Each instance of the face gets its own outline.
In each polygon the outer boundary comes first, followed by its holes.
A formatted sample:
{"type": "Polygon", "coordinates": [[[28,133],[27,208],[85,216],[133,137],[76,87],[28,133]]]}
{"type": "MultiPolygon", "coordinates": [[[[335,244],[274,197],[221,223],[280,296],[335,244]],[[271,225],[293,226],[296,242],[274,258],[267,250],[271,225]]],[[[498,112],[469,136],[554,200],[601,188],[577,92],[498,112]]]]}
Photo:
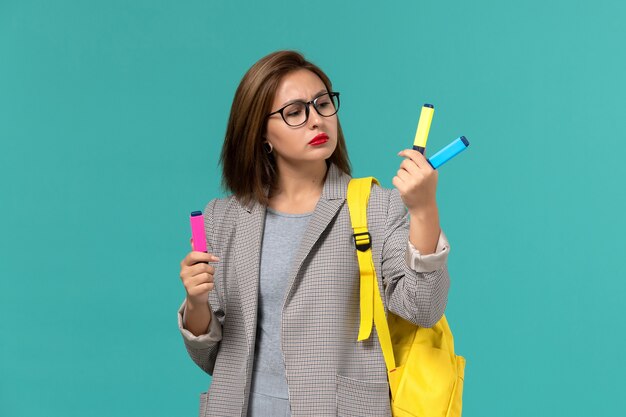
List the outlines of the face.
{"type": "MultiPolygon", "coordinates": [[[[286,164],[296,168],[308,163],[322,162],[329,158],[335,150],[337,143],[337,114],[327,117],[320,116],[311,102],[309,106],[309,118],[303,125],[295,127],[289,126],[278,113],[268,117],[265,139],[273,146],[273,152],[279,169],[286,164]],[[328,137],[324,142],[323,133],[328,137]]],[[[328,91],[320,78],[314,73],[308,70],[302,69],[288,74],[281,80],[275,95],[271,112],[278,110],[294,100],[308,102],[328,91]]],[[[322,97],[318,102],[318,106],[327,105],[322,103],[322,97]]],[[[284,115],[288,116],[287,109],[284,115]]]]}

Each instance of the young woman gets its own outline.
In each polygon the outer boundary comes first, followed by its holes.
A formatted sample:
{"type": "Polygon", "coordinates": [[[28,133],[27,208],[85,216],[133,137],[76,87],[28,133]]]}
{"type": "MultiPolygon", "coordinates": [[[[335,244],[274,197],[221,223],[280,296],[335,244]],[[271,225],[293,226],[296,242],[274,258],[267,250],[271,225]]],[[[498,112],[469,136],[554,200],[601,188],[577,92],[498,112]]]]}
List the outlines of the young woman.
{"type": "MultiPolygon", "coordinates": [[[[234,97],[221,157],[224,185],[233,195],[209,202],[204,211],[208,253],[191,252],[182,260],[180,276],[187,294],[179,311],[178,322],[188,353],[197,365],[213,377],[208,392],[201,395],[200,416],[390,416],[389,393],[385,364],[376,335],[357,343],[359,324],[359,271],[346,198],[350,168],[343,134],[338,119],[339,95],[324,72],[295,51],[277,51],[256,62],[243,77],[234,97]]],[[[436,198],[437,174],[418,151],[404,150],[398,154],[404,158],[393,180],[394,190],[373,186],[368,207],[368,225],[372,237],[373,255],[380,288],[388,310],[420,326],[431,327],[444,315],[449,284],[446,262],[450,246],[440,229],[436,198]]]]}

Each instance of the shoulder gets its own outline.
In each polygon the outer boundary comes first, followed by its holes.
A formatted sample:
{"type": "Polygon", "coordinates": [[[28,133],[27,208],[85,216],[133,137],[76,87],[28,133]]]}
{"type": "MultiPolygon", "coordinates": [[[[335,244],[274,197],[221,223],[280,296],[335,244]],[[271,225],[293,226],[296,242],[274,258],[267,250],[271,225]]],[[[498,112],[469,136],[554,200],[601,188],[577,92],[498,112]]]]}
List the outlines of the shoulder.
{"type": "Polygon", "coordinates": [[[219,256],[223,255],[222,248],[229,242],[236,231],[238,221],[240,214],[243,209],[242,207],[234,196],[213,199],[207,203],[203,212],[205,229],[207,238],[207,242],[211,251],[219,256]]]}
{"type": "Polygon", "coordinates": [[[392,210],[397,210],[399,207],[404,208],[399,192],[396,188],[385,188],[377,184],[373,184],[370,194],[369,207],[387,211],[392,210]]]}
{"type": "Polygon", "coordinates": [[[390,229],[408,220],[406,208],[397,189],[395,188],[384,188],[379,185],[373,184],[371,192],[368,207],[368,221],[373,227],[381,229],[385,233],[390,229]]]}
{"type": "Polygon", "coordinates": [[[222,198],[216,198],[208,202],[204,210],[205,227],[213,233],[217,232],[218,230],[225,231],[231,228],[235,225],[240,212],[243,208],[237,199],[233,196],[229,196],[222,198]]]}
{"type": "Polygon", "coordinates": [[[231,195],[223,198],[216,198],[209,201],[205,207],[204,213],[206,218],[208,216],[215,218],[222,218],[232,213],[237,211],[241,206],[235,197],[231,195]]]}
{"type": "MultiPolygon", "coordinates": [[[[404,205],[401,199],[399,192],[396,188],[385,188],[378,184],[373,182],[372,185],[368,201],[368,217],[385,218],[389,212],[395,212],[404,210],[404,205]]],[[[345,187],[346,189],[351,178],[346,176],[345,187]]]]}

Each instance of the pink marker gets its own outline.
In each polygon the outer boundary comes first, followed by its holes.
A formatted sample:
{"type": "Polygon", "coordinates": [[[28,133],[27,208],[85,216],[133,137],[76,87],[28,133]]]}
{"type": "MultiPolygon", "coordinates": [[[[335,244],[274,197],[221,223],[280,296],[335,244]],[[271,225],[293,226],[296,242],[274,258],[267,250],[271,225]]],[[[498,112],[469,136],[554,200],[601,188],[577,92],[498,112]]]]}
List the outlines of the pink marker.
{"type": "Polygon", "coordinates": [[[201,211],[193,211],[190,216],[190,221],[192,233],[193,245],[193,251],[207,252],[206,238],[204,225],[204,221],[203,216],[201,211]]]}

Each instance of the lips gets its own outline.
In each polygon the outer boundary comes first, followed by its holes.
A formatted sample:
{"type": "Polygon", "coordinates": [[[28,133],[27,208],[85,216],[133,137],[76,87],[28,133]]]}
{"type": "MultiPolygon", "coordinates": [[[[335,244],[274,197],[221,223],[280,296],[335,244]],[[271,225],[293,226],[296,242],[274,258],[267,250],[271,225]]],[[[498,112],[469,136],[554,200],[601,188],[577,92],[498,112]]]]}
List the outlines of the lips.
{"type": "Polygon", "coordinates": [[[329,139],[328,135],[324,133],[320,133],[312,139],[308,144],[313,146],[320,145],[326,143],[329,139]]]}

